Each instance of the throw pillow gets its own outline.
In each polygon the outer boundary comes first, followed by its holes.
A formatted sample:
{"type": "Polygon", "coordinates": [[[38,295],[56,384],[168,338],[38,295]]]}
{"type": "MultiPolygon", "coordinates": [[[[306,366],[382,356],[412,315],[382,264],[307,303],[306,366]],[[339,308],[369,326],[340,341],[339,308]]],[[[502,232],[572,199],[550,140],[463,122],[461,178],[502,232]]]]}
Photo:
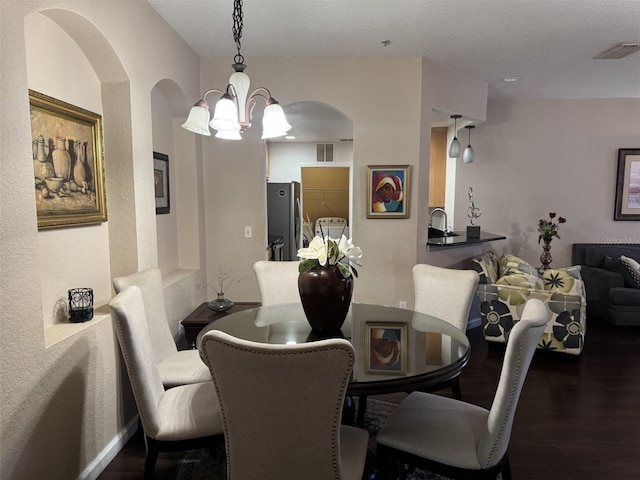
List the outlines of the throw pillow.
{"type": "Polygon", "coordinates": [[[632,258],[621,255],[620,259],[627,272],[625,275],[625,281],[632,287],[636,288],[640,288],[640,264],[632,258]]]}
{"type": "Polygon", "coordinates": [[[524,274],[538,277],[538,273],[537,269],[524,260],[512,254],[505,254],[500,257],[499,264],[499,276],[502,277],[515,274],[524,274]]]}
{"type": "Polygon", "coordinates": [[[580,271],[581,267],[578,265],[564,268],[552,269],[547,269],[542,272],[542,279],[544,283],[544,290],[562,293],[568,295],[576,295],[580,296],[582,293],[582,281],[580,271]]]}
{"type": "Polygon", "coordinates": [[[498,278],[498,261],[495,255],[492,251],[490,251],[472,259],[474,264],[473,267],[479,274],[480,279],[479,284],[494,284],[498,278]]]}

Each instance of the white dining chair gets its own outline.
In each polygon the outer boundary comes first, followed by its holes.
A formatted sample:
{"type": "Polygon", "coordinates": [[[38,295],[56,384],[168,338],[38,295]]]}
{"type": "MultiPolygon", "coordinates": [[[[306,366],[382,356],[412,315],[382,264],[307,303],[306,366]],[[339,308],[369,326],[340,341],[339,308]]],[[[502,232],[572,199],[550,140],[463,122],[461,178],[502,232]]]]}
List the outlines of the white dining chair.
{"type": "Polygon", "coordinates": [[[156,268],[151,268],[126,276],[113,278],[114,290],[118,293],[133,285],[140,288],[142,295],[147,320],[149,324],[149,331],[154,361],[157,366],[162,382],[166,389],[175,386],[202,382],[211,380],[209,369],[202,361],[197,350],[178,350],[168,323],[165,306],[161,271],[156,268]]]}
{"type": "Polygon", "coordinates": [[[254,263],[254,270],[258,283],[261,299],[262,306],[276,305],[290,303],[300,303],[300,298],[298,288],[298,278],[299,274],[298,269],[299,261],[266,261],[262,260],[254,263]]]}
{"type": "Polygon", "coordinates": [[[421,392],[414,392],[404,399],[386,420],[377,436],[378,480],[389,479],[399,466],[404,477],[404,466],[417,467],[454,479],[495,479],[498,474],[502,473],[502,480],[511,480],[511,474],[507,453],[516,409],[525,378],[538,342],[548,319],[545,306],[540,300],[531,299],[526,302],[521,319],[512,330],[506,349],[497,390],[490,410],[454,399],[438,395],[421,392]]]}
{"type": "Polygon", "coordinates": [[[346,339],[330,339],[298,344],[268,344],[241,339],[213,329],[202,336],[201,349],[204,360],[209,365],[220,402],[223,422],[227,460],[227,480],[259,479],[264,480],[299,479],[312,480],[361,480],[365,466],[369,436],[368,431],[340,424],[343,404],[355,357],[353,346],[346,339]]]}
{"type": "MultiPolygon", "coordinates": [[[[412,268],[415,302],[415,311],[437,317],[450,323],[461,331],[466,332],[470,311],[480,277],[475,270],[463,270],[446,268],[425,264],[417,264],[412,268]]],[[[461,399],[461,393],[458,375],[430,388],[429,392],[433,392],[450,387],[455,398],[461,399]]]]}

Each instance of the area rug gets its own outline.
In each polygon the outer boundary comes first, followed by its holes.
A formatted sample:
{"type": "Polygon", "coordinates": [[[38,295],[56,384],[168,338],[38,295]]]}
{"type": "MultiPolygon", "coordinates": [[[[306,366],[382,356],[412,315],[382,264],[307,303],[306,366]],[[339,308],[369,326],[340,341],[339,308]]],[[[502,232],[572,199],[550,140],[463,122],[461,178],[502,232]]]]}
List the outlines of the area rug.
{"type": "MultiPolygon", "coordinates": [[[[212,456],[209,450],[203,449],[186,452],[182,458],[178,460],[179,464],[176,480],[226,480],[226,461],[223,446],[219,446],[212,456]]],[[[367,402],[367,408],[364,421],[364,426],[369,432],[371,439],[375,437],[386,419],[398,404],[371,398],[367,402]]],[[[448,480],[447,478],[421,470],[417,470],[407,475],[407,480],[448,480]]]]}

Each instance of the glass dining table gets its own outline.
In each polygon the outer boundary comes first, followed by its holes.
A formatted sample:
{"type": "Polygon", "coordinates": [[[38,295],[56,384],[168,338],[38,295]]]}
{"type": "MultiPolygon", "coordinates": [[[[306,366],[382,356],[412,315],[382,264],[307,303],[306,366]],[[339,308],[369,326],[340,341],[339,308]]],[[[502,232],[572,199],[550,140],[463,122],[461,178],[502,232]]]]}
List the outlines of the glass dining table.
{"type": "MultiPolygon", "coordinates": [[[[331,333],[317,332],[311,329],[306,319],[301,303],[255,307],[230,314],[211,323],[198,334],[196,344],[199,349],[202,336],[211,330],[219,330],[242,339],[271,344],[286,344],[307,342],[332,337],[346,338],[354,346],[355,360],[352,375],[347,390],[347,396],[358,396],[364,403],[369,395],[426,390],[458,375],[468,361],[470,353],[470,342],[464,333],[442,319],[407,309],[353,302],[340,331],[331,333]]],[[[358,424],[363,420],[364,408],[358,408],[358,424]]]]}

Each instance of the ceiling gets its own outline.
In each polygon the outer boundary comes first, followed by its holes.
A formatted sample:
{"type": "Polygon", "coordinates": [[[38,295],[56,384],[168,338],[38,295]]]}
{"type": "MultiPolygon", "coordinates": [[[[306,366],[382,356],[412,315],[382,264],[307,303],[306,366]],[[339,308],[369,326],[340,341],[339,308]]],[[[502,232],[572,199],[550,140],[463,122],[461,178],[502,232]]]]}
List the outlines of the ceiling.
{"type": "MultiPolygon", "coordinates": [[[[592,59],[619,43],[640,43],[640,0],[243,0],[242,52],[249,65],[252,57],[377,56],[424,57],[489,84],[489,98],[640,98],[640,51],[621,59],[592,59]],[[508,83],[502,80],[509,76],[521,76],[523,80],[508,83]]],[[[234,57],[236,50],[231,31],[232,25],[233,0],[147,0],[201,57],[234,57]]]]}

